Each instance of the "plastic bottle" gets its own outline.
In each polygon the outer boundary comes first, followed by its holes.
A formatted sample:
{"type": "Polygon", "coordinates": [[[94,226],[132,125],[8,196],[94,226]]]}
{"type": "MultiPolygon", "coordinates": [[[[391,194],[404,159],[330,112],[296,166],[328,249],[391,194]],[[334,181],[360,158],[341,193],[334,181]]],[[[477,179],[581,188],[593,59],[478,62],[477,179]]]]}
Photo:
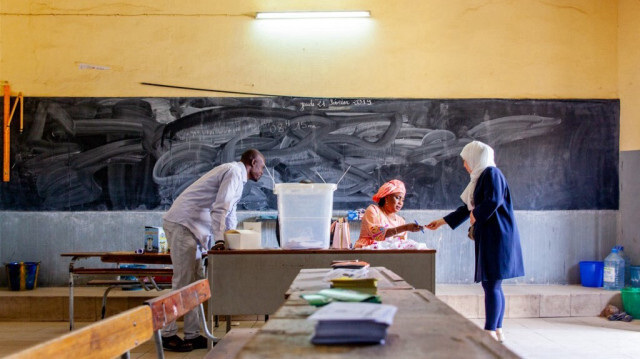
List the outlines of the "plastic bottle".
{"type": "Polygon", "coordinates": [[[620,248],[618,248],[618,253],[623,259],[625,263],[625,267],[624,286],[626,287],[630,286],[630,276],[631,262],[630,258],[624,251],[624,247],[622,246],[616,246],[620,248]]]}
{"type": "Polygon", "coordinates": [[[624,283],[625,265],[624,259],[619,255],[618,251],[618,247],[613,247],[611,253],[605,258],[604,263],[603,285],[604,289],[613,290],[619,290],[624,287],[624,283]]]}

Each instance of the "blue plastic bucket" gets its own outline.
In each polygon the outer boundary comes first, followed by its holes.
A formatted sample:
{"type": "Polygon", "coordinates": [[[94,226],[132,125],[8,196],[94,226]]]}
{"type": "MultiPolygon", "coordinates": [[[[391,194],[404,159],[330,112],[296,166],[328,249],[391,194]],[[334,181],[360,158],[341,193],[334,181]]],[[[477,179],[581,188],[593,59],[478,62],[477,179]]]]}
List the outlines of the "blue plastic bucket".
{"type": "Polygon", "coordinates": [[[9,289],[14,291],[25,290],[31,290],[36,288],[40,262],[12,262],[5,265],[8,278],[9,289]]]}
{"type": "MultiPolygon", "coordinates": [[[[119,266],[121,267],[119,268],[141,269],[147,268],[147,266],[142,264],[124,264],[119,266]]],[[[122,287],[122,290],[127,291],[131,291],[140,290],[143,288],[139,285],[130,285],[132,286],[128,286],[122,287]]],[[[136,280],[138,279],[134,276],[119,276],[120,281],[121,280],[136,280]]]]}
{"type": "Polygon", "coordinates": [[[581,282],[582,286],[587,287],[602,287],[603,283],[603,275],[604,263],[601,261],[580,261],[580,274],[581,282]]]}

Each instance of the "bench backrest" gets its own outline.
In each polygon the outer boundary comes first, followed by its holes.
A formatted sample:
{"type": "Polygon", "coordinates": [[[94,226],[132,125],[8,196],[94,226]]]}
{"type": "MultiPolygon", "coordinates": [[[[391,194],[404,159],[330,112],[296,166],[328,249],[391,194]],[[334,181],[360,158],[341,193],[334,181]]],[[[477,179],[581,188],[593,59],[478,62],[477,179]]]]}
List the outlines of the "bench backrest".
{"type": "Polygon", "coordinates": [[[161,329],[168,324],[182,316],[210,298],[211,295],[209,283],[206,279],[202,279],[182,288],[174,290],[166,294],[149,300],[145,302],[151,308],[153,321],[153,330],[156,331],[161,329]]]}
{"type": "Polygon", "coordinates": [[[147,306],[140,306],[99,321],[82,328],[6,357],[12,359],[35,358],[89,358],[93,359],[112,358],[119,356],[133,348],[149,340],[153,335],[151,309],[147,306]]]}

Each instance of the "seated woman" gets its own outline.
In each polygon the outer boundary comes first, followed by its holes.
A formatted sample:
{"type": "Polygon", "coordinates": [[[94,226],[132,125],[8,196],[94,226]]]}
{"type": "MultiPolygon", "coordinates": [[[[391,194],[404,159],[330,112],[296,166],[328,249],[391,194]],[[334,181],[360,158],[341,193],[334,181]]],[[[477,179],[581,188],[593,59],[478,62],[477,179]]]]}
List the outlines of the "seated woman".
{"type": "Polygon", "coordinates": [[[422,226],[412,223],[406,224],[404,219],[396,213],[403,207],[406,190],[403,182],[395,179],[382,185],[378,191],[371,199],[378,204],[372,204],[367,208],[363,217],[359,239],[356,242],[354,248],[361,248],[373,244],[377,241],[383,241],[387,238],[392,237],[407,240],[407,231],[416,232],[421,230],[422,226]]]}

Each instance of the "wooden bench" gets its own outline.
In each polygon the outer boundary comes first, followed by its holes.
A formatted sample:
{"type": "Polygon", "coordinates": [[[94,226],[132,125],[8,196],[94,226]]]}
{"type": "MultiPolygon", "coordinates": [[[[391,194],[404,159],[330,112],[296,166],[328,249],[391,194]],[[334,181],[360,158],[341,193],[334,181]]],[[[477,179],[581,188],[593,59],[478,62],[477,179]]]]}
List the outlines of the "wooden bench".
{"type": "Polygon", "coordinates": [[[112,289],[120,287],[124,290],[144,289],[145,291],[149,291],[153,289],[160,291],[164,289],[170,289],[172,285],[169,283],[156,282],[153,277],[138,277],[134,280],[123,279],[109,280],[94,279],[87,282],[87,285],[94,286],[106,286],[107,288],[103,294],[102,300],[101,319],[105,319],[107,300],[108,294],[112,289]],[[146,278],[149,282],[145,281],[146,278]]]}
{"type": "Polygon", "coordinates": [[[197,308],[201,323],[201,327],[204,336],[211,340],[213,343],[217,343],[219,339],[212,335],[207,326],[207,320],[204,310],[203,303],[210,298],[211,293],[208,281],[206,279],[202,279],[182,288],[170,292],[145,302],[151,308],[153,323],[154,338],[159,359],[164,358],[161,331],[165,326],[181,317],[188,312],[197,308]]]}
{"type": "Polygon", "coordinates": [[[235,328],[226,333],[218,342],[214,348],[207,353],[204,359],[234,359],[240,351],[249,340],[255,336],[259,329],[255,328],[235,328]]]}
{"type": "Polygon", "coordinates": [[[64,335],[26,349],[7,357],[11,359],[44,358],[89,358],[93,359],[112,358],[119,356],[129,359],[129,350],[149,340],[153,333],[152,310],[147,306],[143,305],[115,315],[64,335]]]}
{"type": "Polygon", "coordinates": [[[153,278],[155,276],[171,276],[173,272],[172,268],[122,268],[118,267],[112,268],[88,268],[82,267],[74,268],[72,261],[69,271],[70,275],[69,282],[69,315],[70,331],[74,328],[74,275],[111,276],[131,276],[137,278],[135,282],[130,280],[117,280],[113,279],[105,280],[91,280],[86,284],[97,286],[105,286],[109,287],[104,291],[102,302],[101,319],[105,317],[107,297],[110,290],[116,287],[130,287],[135,284],[140,285],[146,290],[154,289],[159,290],[166,288],[170,288],[171,284],[163,285],[156,283],[153,278]]]}
{"type": "MultiPolygon", "coordinates": [[[[171,276],[173,272],[171,268],[121,268],[119,264],[148,264],[170,266],[171,262],[170,255],[166,253],[146,253],[124,252],[74,252],[70,253],[61,253],[61,257],[72,257],[69,266],[69,326],[72,331],[74,327],[74,276],[131,276],[146,283],[153,282],[153,277],[166,277],[171,276]],[[107,268],[103,267],[95,268],[76,267],[76,261],[90,259],[93,258],[99,258],[102,263],[114,263],[115,267],[107,268]]],[[[131,284],[111,279],[111,284],[100,283],[99,279],[90,281],[88,285],[105,285],[110,286],[112,285],[125,287],[131,284]]],[[[109,289],[107,289],[103,296],[103,312],[105,311],[106,299],[109,289]]],[[[163,286],[157,285],[153,285],[154,289],[160,290],[163,286]]]]}

